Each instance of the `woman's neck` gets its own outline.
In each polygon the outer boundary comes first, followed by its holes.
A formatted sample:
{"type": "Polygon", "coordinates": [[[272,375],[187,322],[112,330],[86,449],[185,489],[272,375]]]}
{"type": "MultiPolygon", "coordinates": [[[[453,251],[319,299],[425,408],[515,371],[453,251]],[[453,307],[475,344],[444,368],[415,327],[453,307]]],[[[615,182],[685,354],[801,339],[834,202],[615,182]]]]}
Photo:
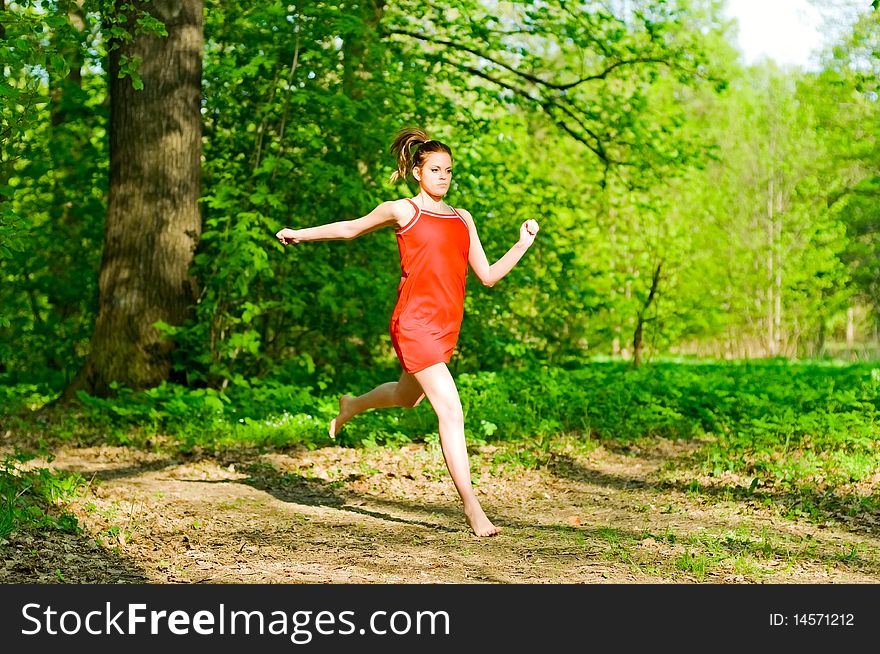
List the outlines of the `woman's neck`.
{"type": "Polygon", "coordinates": [[[443,196],[435,196],[423,190],[417,195],[418,203],[422,208],[430,211],[437,210],[446,210],[449,206],[443,202],[443,196]]]}

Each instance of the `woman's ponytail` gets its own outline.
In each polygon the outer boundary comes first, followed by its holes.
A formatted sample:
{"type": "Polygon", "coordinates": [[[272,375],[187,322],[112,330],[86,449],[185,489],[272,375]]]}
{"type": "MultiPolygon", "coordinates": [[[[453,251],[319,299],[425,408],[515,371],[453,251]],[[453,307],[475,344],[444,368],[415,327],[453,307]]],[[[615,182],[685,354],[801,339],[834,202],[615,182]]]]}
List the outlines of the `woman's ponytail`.
{"type": "Polygon", "coordinates": [[[451,149],[446,145],[438,141],[431,140],[425,130],[415,127],[404,127],[397,133],[390,149],[396,158],[397,168],[392,174],[390,178],[391,183],[406,179],[412,168],[420,166],[426,155],[433,152],[446,152],[451,156],[451,149]]]}

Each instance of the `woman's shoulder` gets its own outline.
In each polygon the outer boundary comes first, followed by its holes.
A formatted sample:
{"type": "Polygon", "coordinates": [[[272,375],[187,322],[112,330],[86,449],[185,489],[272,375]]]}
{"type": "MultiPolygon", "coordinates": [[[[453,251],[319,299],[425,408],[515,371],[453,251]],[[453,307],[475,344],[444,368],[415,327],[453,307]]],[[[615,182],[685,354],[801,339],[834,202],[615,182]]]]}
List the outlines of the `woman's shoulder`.
{"type": "Polygon", "coordinates": [[[413,218],[417,209],[411,200],[407,198],[402,198],[394,200],[390,200],[385,203],[390,209],[399,226],[403,226],[413,218]]]}
{"type": "Polygon", "coordinates": [[[473,217],[469,211],[461,207],[456,207],[455,210],[457,212],[468,222],[473,223],[473,217]]]}

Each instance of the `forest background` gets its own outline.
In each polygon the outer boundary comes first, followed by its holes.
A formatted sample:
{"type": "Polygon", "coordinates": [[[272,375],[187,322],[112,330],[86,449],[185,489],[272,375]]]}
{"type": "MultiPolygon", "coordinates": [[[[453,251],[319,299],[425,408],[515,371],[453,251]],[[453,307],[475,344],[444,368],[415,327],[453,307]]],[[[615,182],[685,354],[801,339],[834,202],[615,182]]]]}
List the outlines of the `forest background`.
{"type": "MultiPolygon", "coordinates": [[[[615,2],[587,4],[465,3],[426,8],[382,2],[358,5],[261,3],[244,10],[218,3],[205,6],[203,69],[200,84],[201,175],[185,192],[198,192],[198,215],[188,248],[172,246],[177,226],[162,223],[161,176],[176,163],[144,162],[138,183],[158,191],[127,212],[138,240],[171,252],[146,270],[127,264],[123,273],[148,286],[176,265],[184,265],[192,288],[170,291],[192,297],[174,325],[130,327],[135,353],[168,336],[176,343],[168,369],[155,366],[148,353],[118,360],[81,386],[104,387],[111,381],[142,389],[167,380],[212,388],[264,378],[334,382],[351,370],[396,369],[386,325],[399,275],[395,238],[385,231],[345,244],[320,244],[285,252],[267,236],[283,225],[302,226],[362,216],[381,201],[413,192],[386,182],[394,164],[387,147],[399,127],[418,123],[455,148],[456,172],[450,199],[475,214],[489,255],[500,256],[523,218],[538,217],[544,228],[541,245],[502,285],[490,290],[471,284],[456,369],[471,372],[532,365],[567,366],[597,355],[626,358],[673,354],[724,358],[876,355],[879,276],[876,238],[877,12],[863,12],[823,55],[820,70],[741,65],[721,2],[615,2]]],[[[7,383],[34,383],[56,392],[69,387],[106,334],[94,334],[109,200],[118,181],[110,164],[108,58],[135,92],[121,100],[135,102],[146,64],[122,47],[137,39],[121,27],[126,4],[114,8],[86,2],[24,2],[4,8],[2,201],[2,307],[0,372],[7,383]]],[[[130,6],[135,33],[155,29],[150,47],[170,49],[162,25],[130,6]]],[[[130,142],[144,132],[120,120],[118,159],[139,153],[130,142]]],[[[142,322],[156,312],[149,302],[140,306],[142,322]]],[[[841,9],[827,18],[854,19],[841,9]]]]}
{"type": "MultiPolygon", "coordinates": [[[[415,186],[387,182],[395,164],[387,148],[400,127],[417,124],[453,147],[455,172],[448,200],[473,214],[490,261],[507,251],[524,219],[536,218],[542,228],[536,245],[502,283],[487,289],[469,280],[464,326],[451,368],[459,381],[475,444],[576,432],[587,438],[709,437],[700,465],[711,474],[744,473],[749,491],[782,483],[819,490],[819,499],[859,512],[877,503],[876,413],[880,407],[880,208],[880,13],[867,2],[818,3],[833,38],[813,69],[743,62],[722,0],[490,2],[221,2],[0,0],[0,308],[0,399],[8,448],[5,481],[10,530],[23,515],[22,462],[58,440],[189,448],[246,442],[275,447],[326,445],[326,424],[340,392],[360,391],[400,374],[387,331],[400,271],[395,236],[387,229],[350,242],[325,242],[284,249],[272,237],[278,229],[356,218],[383,201],[413,194],[415,186]]],[[[436,426],[425,407],[391,418],[371,414],[346,428],[341,443],[401,443],[431,438],[436,426]]]]}

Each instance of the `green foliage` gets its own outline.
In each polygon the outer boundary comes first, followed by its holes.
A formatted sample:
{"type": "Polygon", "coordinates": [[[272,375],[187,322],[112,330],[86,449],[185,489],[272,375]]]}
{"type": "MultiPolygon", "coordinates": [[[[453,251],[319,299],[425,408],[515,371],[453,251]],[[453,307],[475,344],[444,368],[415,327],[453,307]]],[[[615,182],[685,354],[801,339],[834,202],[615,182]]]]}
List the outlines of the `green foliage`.
{"type": "MultiPolygon", "coordinates": [[[[880,463],[876,450],[878,412],[880,408],[880,369],[867,365],[835,366],[778,361],[731,363],[660,363],[634,368],[623,363],[597,361],[576,369],[544,368],[461,374],[456,377],[465,412],[466,434],[470,443],[542,441],[561,433],[575,433],[586,439],[627,444],[654,438],[698,440],[702,444],[693,461],[706,475],[720,477],[732,472],[753,479],[749,492],[776,485],[835,487],[868,478],[880,463]]],[[[254,380],[230,386],[226,390],[194,389],[168,384],[139,394],[118,387],[116,398],[95,398],[81,393],[77,430],[124,443],[164,443],[173,447],[210,449],[241,444],[278,448],[298,444],[312,447],[331,443],[325,429],[338,409],[335,395],[317,388],[254,380]]],[[[347,424],[337,439],[342,445],[396,443],[430,439],[436,432],[436,417],[426,401],[416,408],[366,412],[347,424]]],[[[33,404],[38,388],[19,386],[4,389],[5,406],[33,404]]],[[[540,446],[528,455],[546,461],[550,451],[540,446]]],[[[364,387],[346,388],[346,392],[364,392],[373,382],[364,379],[364,387]]]]}
{"type": "Polygon", "coordinates": [[[241,384],[224,392],[208,389],[188,389],[180,385],[165,384],[141,393],[118,387],[114,389],[118,395],[111,399],[79,394],[82,410],[80,418],[87,431],[103,433],[111,441],[123,444],[144,444],[170,434],[176,446],[186,450],[196,447],[218,447],[224,445],[244,444],[280,447],[301,443],[311,446],[326,440],[327,403],[311,395],[308,388],[299,388],[267,382],[252,386],[242,380],[241,384]]]}
{"type": "Polygon", "coordinates": [[[29,383],[15,384],[6,379],[0,379],[0,415],[11,416],[17,414],[38,410],[55,398],[56,394],[45,384],[35,384],[29,383]]]}
{"type": "Polygon", "coordinates": [[[0,304],[4,308],[0,322],[0,369],[29,382],[49,382],[57,388],[67,382],[79,363],[92,328],[103,227],[106,163],[106,85],[100,73],[103,53],[96,16],[85,10],[79,14],[59,4],[22,2],[7,10],[4,23],[8,36],[15,35],[16,48],[0,48],[0,68],[6,65],[4,81],[13,87],[15,95],[2,103],[4,122],[0,127],[0,214],[15,222],[10,234],[0,234],[0,240],[9,247],[0,254],[0,304]]]}
{"type": "Polygon", "coordinates": [[[880,236],[878,205],[880,194],[880,177],[877,173],[880,154],[877,125],[878,121],[878,76],[880,72],[880,13],[869,12],[861,16],[840,42],[827,55],[823,71],[804,85],[807,93],[826,99],[819,107],[823,129],[828,134],[829,154],[837,174],[832,177],[829,196],[833,209],[846,227],[846,244],[843,259],[851,270],[853,291],[861,302],[870,308],[874,325],[880,317],[880,236]]]}
{"type": "MultiPolygon", "coordinates": [[[[280,248],[271,235],[282,226],[298,227],[359,217],[382,201],[412,194],[413,188],[385,183],[393,165],[387,149],[396,129],[417,123],[454,147],[456,176],[448,200],[474,214],[488,258],[494,262],[514,243],[521,221],[536,217],[543,227],[535,246],[503,281],[488,290],[469,278],[465,320],[453,365],[458,374],[579,366],[591,354],[631,355],[636,322],[642,317],[647,358],[677,351],[732,356],[823,354],[826,341],[843,338],[849,304],[876,305],[880,278],[876,223],[877,13],[866,14],[828,55],[822,73],[741,67],[717,1],[599,3],[574,13],[563,3],[502,2],[491,10],[473,0],[458,0],[439,9],[403,0],[387,4],[207,3],[203,81],[203,232],[192,270],[199,296],[186,325],[159,326],[176,345],[173,380],[223,396],[270,379],[324,391],[399,371],[387,332],[400,271],[394,236],[389,229],[352,241],[280,248]],[[659,288],[647,306],[653,272],[662,264],[659,288]]],[[[140,33],[165,34],[160,20],[131,3],[88,0],[79,12],[66,3],[27,1],[7,5],[3,18],[0,168],[0,369],[11,383],[36,384],[48,395],[62,391],[83,364],[95,318],[107,193],[107,54],[140,33]]],[[[684,429],[665,408],[655,407],[658,430],[684,429]]],[[[135,59],[122,59],[120,71],[138,85],[135,59]]],[[[487,419],[482,436],[498,438],[505,423],[487,419]]]]}
{"type": "Polygon", "coordinates": [[[79,529],[76,515],[63,510],[65,503],[78,495],[85,483],[79,475],[55,473],[46,468],[25,466],[34,455],[22,454],[6,455],[0,463],[0,537],[4,537],[13,531],[22,527],[53,528],[76,534],[79,529]]]}
{"type": "Polygon", "coordinates": [[[194,318],[181,328],[165,330],[178,344],[176,367],[191,383],[223,388],[232,378],[277,375],[311,384],[351,378],[361,366],[396,367],[387,332],[399,272],[395,241],[389,229],[351,243],[310,244],[283,250],[269,237],[282,226],[305,226],[362,216],[380,202],[412,193],[383,183],[393,168],[386,150],[395,131],[403,124],[420,124],[454,146],[457,179],[449,201],[472,211],[480,226],[482,242],[494,260],[512,245],[524,218],[547,215],[541,260],[531,257],[490,295],[472,283],[458,366],[470,370],[575,358],[584,352],[585,307],[599,303],[589,278],[602,273],[585,264],[577,244],[596,227],[577,224],[587,211],[565,188],[576,180],[584,195],[608,173],[606,160],[627,161],[647,171],[649,162],[670,161],[660,150],[695,153],[699,147],[675,140],[675,108],[652,114],[652,96],[700,78],[699,29],[685,24],[681,7],[648,8],[627,20],[598,9],[582,16],[566,12],[561,4],[537,10],[528,3],[506,3],[497,14],[523,20],[528,28],[504,37],[501,23],[484,28],[471,18],[486,9],[468,1],[426,17],[422,8],[403,1],[374,9],[324,4],[291,10],[281,5],[207,8],[205,75],[205,223],[194,271],[202,286],[194,318]],[[604,146],[582,131],[571,168],[555,185],[546,185],[555,163],[542,155],[566,147],[564,133],[551,130],[565,108],[597,107],[585,125],[619,125],[614,134],[596,127],[604,146]],[[517,81],[537,89],[534,95],[510,93],[508,62],[521,70],[540,70],[546,86],[519,75],[517,81]],[[495,69],[486,79],[473,77],[474,52],[484,53],[495,69]],[[565,38],[582,48],[581,56],[561,56],[559,46],[565,38]],[[431,21],[431,30],[414,29],[415,15],[431,21]],[[587,61],[596,76],[577,83],[587,61]],[[522,147],[537,130],[540,136],[535,149],[522,147]],[[555,198],[563,198],[558,213],[545,210],[555,198]],[[574,279],[559,280],[564,267],[573,267],[574,279]],[[564,94],[551,84],[574,82],[564,94]],[[440,56],[430,41],[447,43],[440,56]],[[527,290],[547,283],[537,298],[527,290]],[[557,339],[561,330],[572,339],[557,339]]]}
{"type": "Polygon", "coordinates": [[[831,143],[824,131],[821,97],[799,86],[797,77],[768,63],[734,75],[727,93],[717,99],[695,98],[693,108],[697,117],[691,128],[702,130],[717,143],[716,159],[702,169],[695,169],[678,189],[681,204],[674,210],[689,223],[687,232],[676,240],[685,259],[679,262],[665,337],[679,351],[731,356],[822,355],[826,338],[833,336],[834,318],[841,315],[850,299],[849,273],[843,259],[847,241],[843,221],[831,204],[834,186],[843,173],[826,157],[831,143]]]}
{"type": "MultiPolygon", "coordinates": [[[[132,4],[90,0],[75,6],[69,3],[24,1],[8,4],[1,21],[5,44],[0,49],[0,136],[0,306],[0,372],[8,372],[27,382],[49,383],[58,390],[69,382],[85,358],[94,321],[107,197],[107,83],[105,70],[107,53],[136,32],[163,35],[164,25],[132,4]]],[[[130,75],[137,86],[137,61],[123,62],[122,74],[130,75]]]]}

